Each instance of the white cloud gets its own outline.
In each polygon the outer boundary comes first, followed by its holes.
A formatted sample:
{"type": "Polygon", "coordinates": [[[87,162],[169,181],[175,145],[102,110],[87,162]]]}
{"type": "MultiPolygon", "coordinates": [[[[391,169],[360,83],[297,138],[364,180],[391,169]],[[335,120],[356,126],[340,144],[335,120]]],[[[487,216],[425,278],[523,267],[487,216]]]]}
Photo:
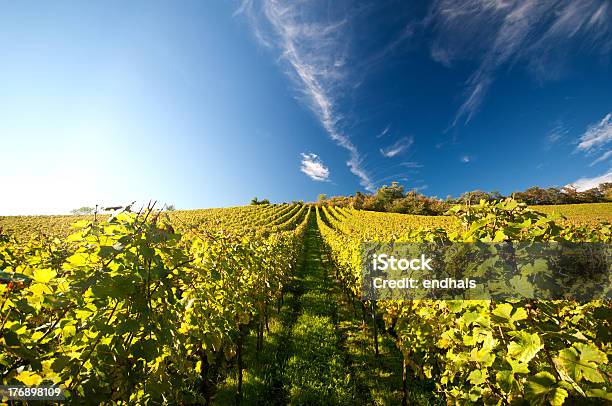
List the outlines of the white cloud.
{"type": "Polygon", "coordinates": [[[407,168],[422,168],[423,166],[423,165],[416,162],[410,161],[406,161],[408,162],[403,162],[399,164],[407,168]]]}
{"type": "Polygon", "coordinates": [[[599,151],[599,149],[612,141],[612,113],[608,113],[601,121],[588,127],[587,131],[579,138],[579,142],[576,149],[582,151],[591,153],[599,151]]]}
{"type": "Polygon", "coordinates": [[[568,131],[562,124],[558,124],[545,136],[544,141],[544,148],[549,149],[558,143],[567,135],[568,131]]]}
{"type": "Polygon", "coordinates": [[[392,158],[400,154],[412,145],[413,141],[413,137],[402,137],[391,145],[385,148],[381,148],[380,151],[383,156],[388,158],[392,158]]]}
{"type": "Polygon", "coordinates": [[[448,50],[444,48],[437,45],[431,47],[430,55],[433,60],[447,67],[451,67],[452,61],[452,56],[448,50]]]}
{"type": "Polygon", "coordinates": [[[475,59],[480,61],[479,66],[466,82],[466,88],[463,101],[456,114],[453,125],[463,120],[467,123],[479,109],[499,68],[520,61],[541,80],[548,80],[557,77],[570,41],[580,44],[583,51],[606,55],[612,48],[612,12],[608,2],[599,0],[566,0],[562,1],[544,0],[441,0],[434,3],[425,22],[437,33],[431,47],[431,58],[449,67],[457,59],[475,59]]]}
{"type": "Polygon", "coordinates": [[[464,155],[460,157],[460,161],[463,163],[470,163],[472,161],[472,157],[468,155],[464,155]]]}
{"type": "Polygon", "coordinates": [[[318,181],[328,181],[329,175],[329,169],[325,166],[320,158],[316,154],[312,153],[301,153],[302,158],[300,170],[308,176],[313,180],[318,181]]]}
{"type": "Polygon", "coordinates": [[[612,158],[612,150],[608,150],[610,151],[607,151],[602,155],[592,162],[589,166],[593,166],[601,162],[605,162],[606,161],[610,158],[612,158]]]}
{"type": "Polygon", "coordinates": [[[592,178],[581,178],[567,185],[575,188],[579,191],[584,191],[598,186],[599,184],[612,182],[612,169],[606,173],[592,178]]]}
{"type": "Polygon", "coordinates": [[[324,19],[312,7],[312,3],[301,2],[286,4],[273,0],[263,0],[260,7],[255,7],[253,1],[245,0],[237,12],[246,15],[252,26],[256,37],[263,45],[277,50],[280,54],[280,60],[286,65],[286,72],[302,95],[305,102],[314,113],[329,136],[334,142],[349,152],[349,159],[347,165],[352,173],[360,179],[360,184],[369,191],[374,191],[374,186],[369,176],[362,167],[362,157],[357,147],[342,130],[340,124],[343,118],[338,111],[336,99],[341,92],[341,86],[349,84],[346,78],[349,73],[346,61],[348,53],[348,17],[345,10],[340,10],[334,17],[329,9],[324,19]]]}
{"type": "Polygon", "coordinates": [[[382,132],[377,135],[377,138],[380,138],[386,135],[388,132],[390,128],[390,125],[387,125],[387,126],[382,132]]]}

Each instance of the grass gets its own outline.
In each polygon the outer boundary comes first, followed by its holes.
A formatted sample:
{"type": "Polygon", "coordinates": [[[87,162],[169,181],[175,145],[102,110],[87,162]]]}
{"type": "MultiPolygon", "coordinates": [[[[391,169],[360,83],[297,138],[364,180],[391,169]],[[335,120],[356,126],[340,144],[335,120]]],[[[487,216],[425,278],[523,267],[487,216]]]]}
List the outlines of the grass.
{"type": "MultiPolygon", "coordinates": [[[[256,357],[255,344],[255,334],[250,334],[245,344],[246,368],[243,379],[243,405],[390,405],[401,403],[402,393],[402,358],[392,338],[384,335],[379,338],[380,356],[375,356],[371,331],[365,323],[360,309],[354,307],[333,277],[333,271],[322,247],[322,242],[315,222],[311,222],[307,233],[304,260],[286,289],[285,299],[281,311],[270,318],[270,331],[266,334],[263,351],[256,357]]],[[[441,404],[434,391],[433,383],[417,381],[411,378],[409,386],[408,404],[415,405],[441,404]]],[[[235,399],[236,381],[233,376],[223,383],[214,399],[215,404],[222,405],[233,404],[235,399]]]]}

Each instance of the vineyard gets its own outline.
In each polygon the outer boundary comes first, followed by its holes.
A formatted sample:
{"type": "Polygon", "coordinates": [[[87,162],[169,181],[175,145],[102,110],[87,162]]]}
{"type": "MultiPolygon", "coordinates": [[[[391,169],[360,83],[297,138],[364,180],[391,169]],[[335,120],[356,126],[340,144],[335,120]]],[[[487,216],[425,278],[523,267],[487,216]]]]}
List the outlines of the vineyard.
{"type": "Polygon", "coordinates": [[[590,225],[594,227],[598,226],[602,222],[612,223],[612,206],[608,203],[595,203],[591,204],[577,204],[555,205],[533,206],[534,210],[547,214],[557,213],[563,215],[565,219],[561,219],[561,222],[574,224],[575,225],[590,225]]]}
{"type": "Polygon", "coordinates": [[[166,211],[148,207],[139,211],[126,208],[105,216],[56,216],[0,217],[0,385],[59,385],[65,389],[68,404],[491,404],[606,404],[612,401],[612,371],[610,367],[612,307],[609,301],[599,300],[589,302],[517,300],[501,301],[361,301],[361,243],[365,241],[424,242],[576,241],[610,243],[612,232],[609,222],[612,205],[576,205],[561,217],[551,205],[544,214],[512,200],[453,208],[447,216],[421,216],[360,211],[355,209],[299,204],[267,205],[184,211],[166,211]]]}

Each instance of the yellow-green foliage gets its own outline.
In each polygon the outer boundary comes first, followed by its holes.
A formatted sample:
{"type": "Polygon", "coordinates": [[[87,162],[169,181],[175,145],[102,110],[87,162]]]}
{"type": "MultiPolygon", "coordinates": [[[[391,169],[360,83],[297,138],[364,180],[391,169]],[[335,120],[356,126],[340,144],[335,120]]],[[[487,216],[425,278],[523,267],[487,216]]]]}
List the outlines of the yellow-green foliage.
{"type": "MultiPolygon", "coordinates": [[[[200,225],[225,223],[231,226],[238,225],[266,225],[267,220],[276,221],[284,214],[291,214],[305,206],[301,205],[263,205],[259,206],[244,206],[238,207],[175,211],[169,213],[170,217],[178,220],[171,222],[181,228],[179,221],[200,225]]],[[[18,236],[34,236],[40,234],[51,236],[64,237],[71,233],[71,224],[80,220],[93,220],[94,216],[65,216],[53,215],[51,216],[0,216],[0,229],[5,233],[18,236]]],[[[450,216],[426,216],[371,212],[367,211],[361,215],[368,218],[374,228],[389,229],[388,224],[393,224],[391,233],[398,233],[416,227],[450,228],[459,225],[458,220],[450,216]]],[[[557,220],[562,223],[570,223],[576,225],[596,225],[604,221],[612,223],[612,203],[590,203],[584,204],[533,206],[534,210],[546,213],[559,213],[567,218],[557,220]]],[[[328,210],[350,213],[352,209],[330,208],[328,210]]],[[[100,215],[99,219],[106,219],[109,215],[100,215]]],[[[346,227],[351,227],[347,222],[346,227]]]]}
{"type": "MultiPolygon", "coordinates": [[[[468,301],[417,300],[409,301],[387,300],[370,304],[382,312],[387,328],[393,332],[407,368],[412,369],[416,376],[434,381],[448,404],[512,404],[561,405],[568,399],[570,404],[593,402],[603,404],[612,400],[608,362],[608,355],[612,349],[610,335],[612,307],[609,301],[595,301],[584,303],[569,300],[549,301],[517,300],[496,303],[490,300],[468,301]]],[[[610,224],[599,224],[593,227],[558,224],[558,216],[540,214],[513,200],[451,208],[455,220],[449,219],[446,228],[423,227],[420,218],[333,208],[317,209],[317,219],[322,236],[342,282],[354,295],[361,298],[362,278],[361,242],[365,240],[422,242],[429,241],[483,242],[520,241],[588,241],[609,243],[612,238],[610,224]]]]}
{"type": "MultiPolygon", "coordinates": [[[[71,215],[49,215],[47,216],[0,216],[0,229],[3,233],[15,236],[26,237],[44,235],[48,236],[65,237],[72,232],[71,224],[81,220],[86,220],[93,221],[94,215],[88,215],[79,216],[71,215]]],[[[101,220],[108,217],[102,215],[101,220]]]]}
{"type": "MultiPolygon", "coordinates": [[[[227,209],[164,213],[149,211],[140,214],[122,212],[100,221],[86,218],[73,225],[71,234],[65,238],[41,236],[36,228],[36,218],[28,218],[27,232],[18,236],[0,234],[0,385],[24,385],[58,384],[67,389],[70,404],[208,404],[216,381],[226,373],[225,366],[234,364],[245,329],[255,325],[263,335],[263,320],[280,295],[300,256],[310,211],[308,206],[256,206],[227,209]]],[[[63,218],[55,224],[57,235],[65,234],[63,218]]]]}
{"type": "MultiPolygon", "coordinates": [[[[339,280],[354,296],[361,297],[361,241],[576,241],[611,242],[610,224],[595,223],[609,205],[561,206],[570,221],[539,213],[510,200],[453,208],[447,216],[429,217],[299,205],[256,205],[233,208],[169,212],[120,213],[104,218],[61,216],[0,218],[0,361],[0,385],[57,383],[67,388],[72,404],[110,402],[118,404],[207,404],[216,379],[222,379],[228,365],[236,365],[236,356],[246,328],[256,328],[263,337],[263,321],[289,279],[302,252],[307,224],[316,209],[316,221],[339,280]],[[586,226],[574,226],[571,221],[586,222],[586,226]]],[[[390,301],[375,303],[396,338],[406,366],[422,379],[432,379],[449,404],[477,402],[488,404],[548,404],[579,403],[586,398],[612,400],[608,360],[612,347],[610,336],[612,308],[609,301],[514,301],[502,302],[482,301],[390,301]]],[[[335,379],[343,374],[340,369],[332,374],[335,379]]]]}

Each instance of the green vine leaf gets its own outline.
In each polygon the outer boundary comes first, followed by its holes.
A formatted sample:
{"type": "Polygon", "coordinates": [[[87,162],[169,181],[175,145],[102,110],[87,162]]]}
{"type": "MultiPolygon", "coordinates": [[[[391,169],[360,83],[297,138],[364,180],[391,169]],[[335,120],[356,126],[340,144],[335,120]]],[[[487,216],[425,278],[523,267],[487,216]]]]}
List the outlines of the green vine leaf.
{"type": "Polygon", "coordinates": [[[550,372],[543,371],[528,379],[525,388],[525,398],[531,403],[529,404],[540,405],[549,404],[553,406],[559,406],[563,404],[568,394],[566,390],[557,386],[555,378],[550,372]]]}
{"type": "Polygon", "coordinates": [[[508,333],[513,336],[515,340],[508,345],[508,355],[524,363],[529,363],[543,347],[540,338],[536,333],[532,334],[522,331],[508,333]]]}

